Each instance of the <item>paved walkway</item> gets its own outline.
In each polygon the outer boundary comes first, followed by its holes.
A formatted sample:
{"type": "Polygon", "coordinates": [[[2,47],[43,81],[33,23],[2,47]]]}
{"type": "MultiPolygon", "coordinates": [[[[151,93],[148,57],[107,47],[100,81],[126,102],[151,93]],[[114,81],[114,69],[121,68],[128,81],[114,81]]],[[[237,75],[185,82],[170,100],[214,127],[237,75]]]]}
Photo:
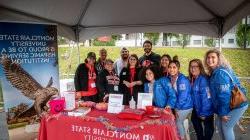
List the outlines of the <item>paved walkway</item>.
{"type": "Polygon", "coordinates": [[[9,134],[10,140],[35,140],[37,137],[38,133],[33,133],[35,132],[29,133],[25,132],[25,127],[22,127],[18,128],[9,130],[9,134]]]}

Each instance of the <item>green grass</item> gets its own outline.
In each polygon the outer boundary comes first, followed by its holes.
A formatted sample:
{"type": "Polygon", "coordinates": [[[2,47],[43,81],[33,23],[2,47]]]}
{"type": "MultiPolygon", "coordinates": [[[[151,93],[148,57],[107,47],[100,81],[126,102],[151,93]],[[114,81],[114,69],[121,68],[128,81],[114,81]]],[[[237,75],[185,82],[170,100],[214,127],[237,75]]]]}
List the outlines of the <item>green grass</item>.
{"type": "MultiPolygon", "coordinates": [[[[156,48],[156,46],[153,50],[153,51],[161,55],[165,53],[167,53],[171,55],[171,56],[178,55],[179,59],[181,63],[181,71],[185,74],[187,74],[187,69],[189,61],[195,58],[203,59],[205,52],[210,48],[186,48],[184,49],[180,48],[160,47],[156,48]]],[[[223,49],[223,53],[230,63],[235,71],[236,74],[241,77],[250,77],[250,49],[246,50],[238,49],[223,49]]],[[[77,48],[73,48],[60,47],[59,50],[59,64],[60,78],[63,78],[61,74],[74,74],[77,66],[78,65],[77,48]],[[71,50],[72,48],[72,53],[70,58],[66,60],[62,58],[62,55],[66,52],[70,52],[71,50]]],[[[91,51],[95,52],[98,56],[99,52],[98,51],[103,47],[80,47],[80,57],[81,62],[84,62],[84,58],[85,59],[88,52],[91,51]]],[[[104,47],[107,49],[108,53],[108,58],[115,60],[119,57],[120,53],[120,48],[118,47],[104,47]]],[[[138,55],[138,56],[142,56],[144,51],[142,47],[129,47],[130,54],[134,53],[138,55]]]]}
{"type": "Polygon", "coordinates": [[[8,125],[8,129],[12,129],[22,127],[27,125],[29,123],[27,122],[20,122],[22,123],[17,123],[8,125]]]}

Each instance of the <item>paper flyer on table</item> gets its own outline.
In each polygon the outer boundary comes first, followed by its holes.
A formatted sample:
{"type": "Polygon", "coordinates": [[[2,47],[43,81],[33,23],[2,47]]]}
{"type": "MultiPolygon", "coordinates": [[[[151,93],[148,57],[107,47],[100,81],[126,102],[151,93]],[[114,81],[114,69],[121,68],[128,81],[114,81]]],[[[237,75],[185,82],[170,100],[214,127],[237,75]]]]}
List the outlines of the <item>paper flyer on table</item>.
{"type": "Polygon", "coordinates": [[[108,109],[107,112],[110,113],[120,113],[124,108],[122,102],[123,104],[123,95],[121,94],[110,94],[109,97],[108,109]]]}
{"type": "Polygon", "coordinates": [[[140,109],[145,109],[146,106],[151,106],[153,101],[153,93],[138,93],[138,101],[137,108],[140,109]]]}

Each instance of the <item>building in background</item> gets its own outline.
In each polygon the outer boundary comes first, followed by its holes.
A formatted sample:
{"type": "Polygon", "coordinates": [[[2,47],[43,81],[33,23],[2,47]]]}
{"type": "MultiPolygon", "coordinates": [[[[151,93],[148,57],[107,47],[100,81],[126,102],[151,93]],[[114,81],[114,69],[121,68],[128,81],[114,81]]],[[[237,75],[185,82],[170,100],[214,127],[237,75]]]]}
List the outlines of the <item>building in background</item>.
{"type": "MultiPolygon", "coordinates": [[[[125,46],[128,47],[140,47],[146,39],[143,33],[132,33],[130,34],[124,34],[120,35],[123,37],[121,39],[116,41],[116,46],[121,47],[125,46]]],[[[224,35],[221,39],[215,38],[214,37],[215,42],[215,46],[218,47],[220,45],[224,48],[238,48],[236,40],[236,35],[237,25],[236,25],[224,35]]],[[[188,43],[187,47],[207,47],[205,41],[207,38],[208,37],[204,36],[191,35],[190,39],[188,43]]],[[[178,38],[172,37],[171,40],[168,36],[167,40],[167,44],[172,47],[179,46],[178,43],[178,38]]],[[[163,34],[164,33],[160,33],[158,42],[157,42],[155,46],[164,46],[163,34]]],[[[250,16],[248,16],[248,19],[247,24],[250,24],[250,16]]],[[[243,18],[242,23],[245,24],[245,19],[244,20],[243,18]]],[[[250,48],[250,46],[247,47],[250,48]]]]}

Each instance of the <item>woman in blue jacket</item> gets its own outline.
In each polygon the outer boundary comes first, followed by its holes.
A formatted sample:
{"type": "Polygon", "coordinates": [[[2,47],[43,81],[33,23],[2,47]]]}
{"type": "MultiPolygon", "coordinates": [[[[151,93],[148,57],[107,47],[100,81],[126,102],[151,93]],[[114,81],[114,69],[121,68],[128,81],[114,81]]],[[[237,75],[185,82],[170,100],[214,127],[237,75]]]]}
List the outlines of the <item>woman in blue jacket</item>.
{"type": "Polygon", "coordinates": [[[188,78],[179,72],[180,66],[180,62],[178,61],[178,57],[175,56],[173,60],[169,64],[169,68],[168,68],[172,85],[175,90],[177,100],[176,101],[175,108],[176,122],[179,134],[181,139],[185,139],[185,132],[184,125],[184,121],[187,117],[192,111],[193,105],[193,103],[191,95],[191,86],[189,81],[188,78]]]}
{"type": "Polygon", "coordinates": [[[189,69],[189,79],[191,82],[191,94],[193,98],[193,103],[194,105],[191,117],[191,120],[193,124],[196,133],[197,139],[198,140],[211,140],[213,135],[214,129],[214,124],[213,109],[210,91],[209,90],[209,85],[205,71],[201,60],[199,59],[194,59],[189,62],[189,66],[188,71],[189,69]],[[204,126],[202,124],[203,122],[204,126]]]}
{"type": "Polygon", "coordinates": [[[248,107],[248,103],[246,102],[241,103],[238,107],[234,108],[230,108],[230,104],[231,92],[235,85],[236,85],[241,89],[243,93],[246,93],[246,90],[241,86],[239,81],[238,79],[231,68],[229,64],[218,50],[214,49],[213,50],[209,50],[205,55],[205,65],[207,68],[210,75],[210,87],[214,109],[215,112],[218,116],[217,122],[219,130],[223,140],[234,140],[235,138],[233,129],[235,125],[239,120],[240,118],[247,109],[248,107]]]}
{"type": "Polygon", "coordinates": [[[154,66],[151,66],[144,69],[147,82],[144,85],[144,92],[149,93],[153,93],[153,105],[162,108],[167,108],[169,109],[174,108],[176,100],[176,98],[174,90],[172,87],[170,82],[169,79],[165,78],[163,78],[159,79],[160,75],[159,71],[158,73],[157,70],[158,68],[154,66]]]}

